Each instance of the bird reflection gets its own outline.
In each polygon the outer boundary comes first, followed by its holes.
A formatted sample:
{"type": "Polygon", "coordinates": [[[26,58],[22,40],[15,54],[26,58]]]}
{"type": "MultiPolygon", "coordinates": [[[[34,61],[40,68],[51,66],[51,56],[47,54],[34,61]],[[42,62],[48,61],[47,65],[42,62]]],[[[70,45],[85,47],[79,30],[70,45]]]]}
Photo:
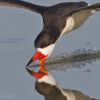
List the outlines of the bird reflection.
{"type": "Polygon", "coordinates": [[[35,87],[36,91],[40,94],[44,96],[44,100],[98,100],[93,98],[92,98],[87,95],[86,94],[81,92],[81,91],[76,90],[66,89],[61,88],[51,74],[45,69],[45,72],[41,70],[40,70],[37,72],[33,71],[35,70],[31,70],[28,68],[25,69],[29,72],[29,74],[36,78],[35,87]]]}

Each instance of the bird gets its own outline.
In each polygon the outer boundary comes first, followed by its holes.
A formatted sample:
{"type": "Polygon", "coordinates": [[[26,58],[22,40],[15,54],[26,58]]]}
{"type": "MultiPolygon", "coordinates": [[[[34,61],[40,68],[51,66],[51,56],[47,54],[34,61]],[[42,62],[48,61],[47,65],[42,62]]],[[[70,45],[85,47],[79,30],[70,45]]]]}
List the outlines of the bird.
{"type": "Polygon", "coordinates": [[[35,89],[39,94],[44,96],[44,100],[100,100],[100,99],[91,98],[91,97],[85,94],[78,90],[64,89],[60,86],[58,84],[52,75],[45,69],[45,72],[40,70],[37,72],[34,71],[29,69],[30,68],[26,68],[29,73],[30,74],[34,77],[36,78],[35,87],[35,89]]]}
{"type": "Polygon", "coordinates": [[[100,11],[100,3],[91,4],[91,5],[83,1],[75,2],[64,2],[60,3],[50,6],[43,6],[31,3],[21,0],[0,0],[0,6],[7,6],[21,8],[35,12],[41,15],[43,20],[43,28],[36,38],[34,42],[34,44],[36,51],[34,55],[31,58],[27,64],[26,67],[28,67],[31,63],[37,61],[35,60],[39,60],[40,66],[40,70],[45,71],[44,65],[46,60],[49,58],[53,51],[58,40],[65,34],[70,32],[78,28],[92,15],[97,11],[100,11]]]}

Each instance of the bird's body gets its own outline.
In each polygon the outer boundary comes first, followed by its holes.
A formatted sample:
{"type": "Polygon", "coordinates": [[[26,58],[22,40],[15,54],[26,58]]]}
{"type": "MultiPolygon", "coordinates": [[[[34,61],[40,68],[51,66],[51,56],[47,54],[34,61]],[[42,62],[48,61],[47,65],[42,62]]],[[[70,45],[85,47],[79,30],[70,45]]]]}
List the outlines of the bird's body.
{"type": "MultiPolygon", "coordinates": [[[[83,16],[83,20],[79,22],[75,21],[75,19],[78,19],[82,16],[80,15],[81,16],[76,15],[72,15],[68,16],[68,14],[69,14],[73,11],[78,8],[81,8],[88,5],[85,3],[84,5],[84,2],[77,3],[73,2],[75,3],[69,2],[71,3],[63,3],[52,6],[47,9],[43,15],[43,19],[44,25],[43,29],[39,35],[37,37],[34,43],[36,48],[39,48],[44,49],[48,47],[48,46],[53,45],[52,47],[54,46],[56,42],[59,38],[60,37],[64,34],[69,32],[73,30],[74,29],[75,29],[81,25],[90,14],[91,12],[91,10],[87,17],[83,16]]],[[[48,54],[44,53],[49,56],[51,55],[49,54],[48,54]]],[[[83,11],[82,14],[84,13],[83,11]]],[[[44,51],[46,50],[42,50],[44,51]]]]}
{"type": "Polygon", "coordinates": [[[44,100],[96,100],[98,99],[94,99],[83,93],[77,90],[65,89],[64,89],[58,85],[58,84],[51,74],[47,72],[45,73],[40,71],[34,74],[34,71],[33,71],[29,69],[26,70],[30,73],[30,74],[36,78],[35,87],[36,91],[40,94],[44,96],[44,100]],[[39,78],[38,76],[39,74],[39,78]]]}
{"type": "Polygon", "coordinates": [[[39,59],[40,61],[40,66],[42,66],[43,65],[45,60],[50,56],[54,48],[56,43],[60,37],[64,34],[74,30],[81,26],[86,20],[87,18],[95,12],[98,11],[100,11],[100,3],[92,4],[94,5],[89,5],[85,2],[68,2],[60,3],[52,6],[46,7],[48,6],[43,6],[37,5],[20,0],[0,0],[0,7],[1,5],[8,6],[14,6],[19,8],[23,8],[28,10],[33,11],[40,14],[42,16],[43,20],[43,28],[39,35],[37,37],[34,42],[35,47],[37,52],[35,54],[32,58],[27,65],[28,66],[31,62],[36,60],[39,59]]]}
{"type": "Polygon", "coordinates": [[[63,89],[55,85],[50,84],[43,82],[39,83],[41,82],[36,82],[35,84],[35,88],[37,91],[39,93],[44,96],[45,100],[92,100],[90,97],[81,92],[77,90],[63,89]]]}

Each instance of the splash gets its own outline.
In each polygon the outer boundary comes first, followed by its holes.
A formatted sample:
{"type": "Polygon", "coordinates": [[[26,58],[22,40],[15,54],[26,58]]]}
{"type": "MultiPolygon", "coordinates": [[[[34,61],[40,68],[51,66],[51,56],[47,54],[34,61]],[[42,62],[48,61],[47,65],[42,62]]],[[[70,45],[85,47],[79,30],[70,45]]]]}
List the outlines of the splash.
{"type": "MultiPolygon", "coordinates": [[[[98,60],[100,60],[100,53],[99,49],[98,51],[90,49],[86,49],[84,48],[82,49],[78,49],[74,51],[74,52],[70,54],[66,54],[66,53],[62,55],[64,56],[58,55],[60,56],[56,56],[47,60],[45,64],[45,65],[47,69],[47,70],[51,71],[52,70],[60,70],[60,71],[69,69],[70,68],[76,68],[74,67],[80,68],[86,66],[86,64],[90,64],[95,61],[98,60]]],[[[39,65],[40,64],[35,64],[29,67],[35,68],[33,67],[38,67],[39,65]]]]}

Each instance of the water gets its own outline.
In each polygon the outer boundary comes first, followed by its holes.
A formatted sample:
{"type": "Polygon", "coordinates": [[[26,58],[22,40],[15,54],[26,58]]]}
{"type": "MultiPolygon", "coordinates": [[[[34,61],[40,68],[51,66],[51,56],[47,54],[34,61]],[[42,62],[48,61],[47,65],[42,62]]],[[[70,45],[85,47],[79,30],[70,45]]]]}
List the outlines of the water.
{"type": "MultiPolygon", "coordinates": [[[[34,87],[35,79],[33,78],[26,72],[25,67],[28,61],[35,51],[33,43],[35,38],[42,28],[42,20],[40,16],[40,15],[27,11],[20,9],[21,10],[14,8],[7,8],[3,7],[1,8],[0,9],[0,100],[43,100],[43,97],[38,94],[35,90],[34,87]]],[[[68,69],[62,71],[60,70],[52,69],[50,72],[55,78],[60,85],[65,88],[74,89],[80,90],[81,91],[91,96],[96,98],[100,98],[100,85],[99,87],[100,81],[100,63],[99,59],[95,59],[95,61],[90,63],[85,63],[84,65],[76,67],[77,65],[72,68],[68,68],[68,69]]],[[[61,55],[62,56],[64,54],[72,56],[73,52],[82,49],[88,50],[89,49],[99,51],[100,49],[100,24],[99,20],[100,16],[99,12],[88,19],[88,21],[79,29],[69,34],[65,37],[61,37],[63,38],[58,42],[54,51],[52,55],[52,57],[57,55],[61,55]]],[[[41,2],[41,0],[37,1],[38,0],[25,0],[43,5],[51,5],[62,1],[58,0],[54,0],[56,1],[51,0],[49,1],[45,0],[41,2]]],[[[85,0],[90,3],[96,2],[100,2],[99,0],[85,0]]],[[[69,67],[73,66],[71,63],[69,67]]],[[[62,63],[60,66],[63,67],[62,63]]],[[[62,0],[65,1],[67,0],[62,0]]]]}

